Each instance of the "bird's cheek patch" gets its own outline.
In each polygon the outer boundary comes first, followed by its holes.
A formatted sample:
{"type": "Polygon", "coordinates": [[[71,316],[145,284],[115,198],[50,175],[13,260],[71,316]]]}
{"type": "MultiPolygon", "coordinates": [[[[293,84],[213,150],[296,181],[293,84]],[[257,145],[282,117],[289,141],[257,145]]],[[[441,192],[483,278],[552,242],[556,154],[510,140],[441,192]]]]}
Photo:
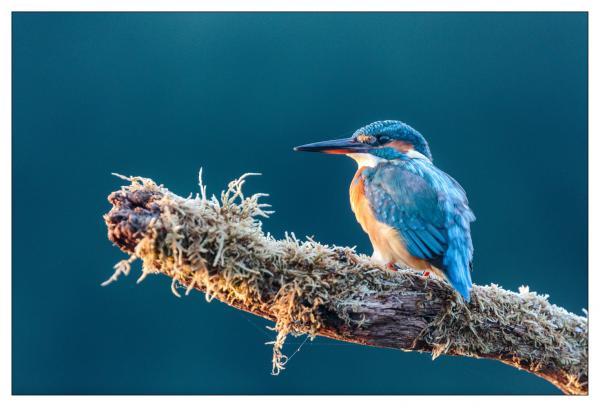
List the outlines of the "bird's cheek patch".
{"type": "Polygon", "coordinates": [[[392,141],[384,146],[392,148],[397,151],[402,153],[406,153],[414,149],[414,145],[410,143],[402,141],[396,140],[392,141]]]}

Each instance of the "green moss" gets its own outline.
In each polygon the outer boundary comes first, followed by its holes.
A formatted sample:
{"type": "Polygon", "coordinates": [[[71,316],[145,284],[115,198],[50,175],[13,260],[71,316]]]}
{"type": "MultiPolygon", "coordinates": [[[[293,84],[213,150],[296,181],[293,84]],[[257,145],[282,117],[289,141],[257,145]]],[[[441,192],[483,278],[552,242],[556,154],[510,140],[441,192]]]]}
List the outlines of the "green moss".
{"type": "Polygon", "coordinates": [[[131,184],[122,188],[122,192],[149,191],[161,198],[154,202],[161,210],[135,247],[135,255],[117,264],[115,273],[108,282],[115,281],[119,274],[128,274],[132,260],[139,258],[143,263],[141,282],[147,275],[161,273],[171,277],[173,293],[179,297],[182,286],[187,294],[195,288],[204,292],[208,302],[215,298],[245,310],[274,320],[277,334],[273,343],[273,374],[278,374],[285,366],[287,359],[282,351],[286,336],[306,334],[313,338],[325,324],[323,310],[333,310],[343,323],[355,326],[369,323],[359,313],[364,300],[382,292],[397,290],[402,295],[426,289],[430,300],[443,301],[444,306],[415,340],[431,350],[434,358],[443,353],[473,356],[500,355],[500,360],[522,367],[525,362],[534,373],[541,365],[556,364],[576,381],[580,380],[583,363],[587,381],[587,318],[577,316],[549,303],[546,297],[522,288],[518,294],[495,286],[474,286],[471,304],[467,306],[445,281],[434,279],[423,282],[421,275],[408,269],[392,272],[350,248],[324,245],[309,239],[301,242],[292,233],[279,240],[263,233],[260,219],[270,216],[269,205],[260,201],[266,194],[243,195],[242,187],[250,173],[231,182],[219,198],[207,196],[200,174],[200,193],[183,199],[148,179],[138,177],[126,178],[131,184]],[[481,329],[494,325],[498,329],[481,329]]]}

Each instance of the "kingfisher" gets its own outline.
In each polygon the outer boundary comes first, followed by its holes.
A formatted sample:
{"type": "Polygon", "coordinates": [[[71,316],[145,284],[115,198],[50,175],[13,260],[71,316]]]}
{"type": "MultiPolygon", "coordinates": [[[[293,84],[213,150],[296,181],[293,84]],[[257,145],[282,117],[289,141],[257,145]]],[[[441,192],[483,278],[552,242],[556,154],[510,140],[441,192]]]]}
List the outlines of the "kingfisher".
{"type": "Polygon", "coordinates": [[[369,124],[355,131],[351,137],[313,143],[295,147],[295,151],[315,152],[346,155],[357,161],[358,167],[350,186],[350,204],[359,224],[368,235],[373,247],[373,259],[393,270],[400,264],[423,272],[425,278],[432,274],[449,282],[468,303],[472,286],[471,274],[473,253],[470,225],[476,218],[469,207],[465,191],[457,181],[434,165],[428,142],[418,131],[403,122],[395,120],[384,120],[369,124]]]}

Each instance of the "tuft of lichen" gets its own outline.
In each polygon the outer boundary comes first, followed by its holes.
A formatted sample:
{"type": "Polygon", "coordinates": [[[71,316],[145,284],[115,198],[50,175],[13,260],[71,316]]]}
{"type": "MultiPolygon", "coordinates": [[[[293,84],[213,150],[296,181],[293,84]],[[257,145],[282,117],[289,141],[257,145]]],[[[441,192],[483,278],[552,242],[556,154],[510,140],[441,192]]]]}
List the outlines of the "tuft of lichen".
{"type": "MultiPolygon", "coordinates": [[[[192,198],[181,198],[146,177],[122,177],[132,183],[122,190],[131,193],[155,193],[158,199],[152,203],[161,209],[161,213],[134,248],[132,257],[117,264],[115,273],[106,283],[115,281],[120,274],[128,274],[131,262],[138,258],[144,261],[139,283],[149,275],[161,273],[171,277],[173,295],[180,296],[180,286],[188,294],[195,288],[204,292],[207,302],[215,298],[236,305],[256,314],[274,316],[277,334],[273,346],[273,374],[278,374],[285,366],[286,358],[282,351],[286,336],[306,334],[313,338],[322,326],[321,306],[341,303],[346,306],[359,301],[362,295],[386,289],[387,282],[360,274],[365,264],[373,265],[373,271],[385,274],[389,272],[348,248],[323,245],[310,239],[301,243],[292,232],[281,241],[263,233],[259,217],[269,217],[269,204],[259,202],[266,194],[244,195],[242,189],[247,177],[256,174],[248,173],[230,183],[218,200],[216,196],[208,197],[200,174],[200,193],[192,198]],[[354,276],[352,268],[339,269],[339,257],[344,257],[355,265],[354,276]]],[[[347,307],[341,307],[342,314],[349,323],[351,318],[346,311],[347,307]]]]}
{"type": "Polygon", "coordinates": [[[215,298],[233,306],[273,320],[276,336],[273,342],[272,374],[278,374],[288,361],[282,349],[287,336],[307,334],[311,339],[318,334],[371,345],[432,352],[433,357],[446,354],[494,358],[542,376],[568,392],[579,394],[587,391],[587,318],[575,315],[548,302],[547,296],[541,296],[522,286],[518,294],[495,286],[474,286],[471,303],[465,304],[443,280],[425,278],[411,270],[390,271],[350,248],[324,245],[310,239],[301,242],[292,233],[279,240],[263,233],[260,219],[270,216],[269,205],[261,202],[265,194],[244,195],[242,188],[249,174],[231,182],[219,197],[208,197],[200,172],[199,182],[200,192],[193,197],[181,198],[148,178],[122,177],[131,183],[108,197],[114,208],[105,217],[109,230],[109,238],[131,256],[115,265],[116,271],[107,283],[129,273],[131,263],[138,258],[143,263],[140,281],[150,274],[162,273],[171,278],[171,290],[178,296],[196,289],[204,292],[207,302],[215,298]]]}

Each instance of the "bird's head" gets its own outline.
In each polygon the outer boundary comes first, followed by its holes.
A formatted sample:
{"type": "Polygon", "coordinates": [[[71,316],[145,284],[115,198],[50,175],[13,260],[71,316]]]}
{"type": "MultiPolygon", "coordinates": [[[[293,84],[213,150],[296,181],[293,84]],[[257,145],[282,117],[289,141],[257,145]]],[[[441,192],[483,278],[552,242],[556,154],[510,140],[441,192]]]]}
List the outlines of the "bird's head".
{"type": "Polygon", "coordinates": [[[376,162],[386,160],[420,158],[432,160],[431,153],[427,141],[419,132],[403,122],[394,120],[384,120],[375,122],[356,130],[350,138],[331,140],[303,145],[293,148],[297,151],[318,152],[332,154],[345,154],[355,159],[361,166],[361,162],[376,162]]]}

